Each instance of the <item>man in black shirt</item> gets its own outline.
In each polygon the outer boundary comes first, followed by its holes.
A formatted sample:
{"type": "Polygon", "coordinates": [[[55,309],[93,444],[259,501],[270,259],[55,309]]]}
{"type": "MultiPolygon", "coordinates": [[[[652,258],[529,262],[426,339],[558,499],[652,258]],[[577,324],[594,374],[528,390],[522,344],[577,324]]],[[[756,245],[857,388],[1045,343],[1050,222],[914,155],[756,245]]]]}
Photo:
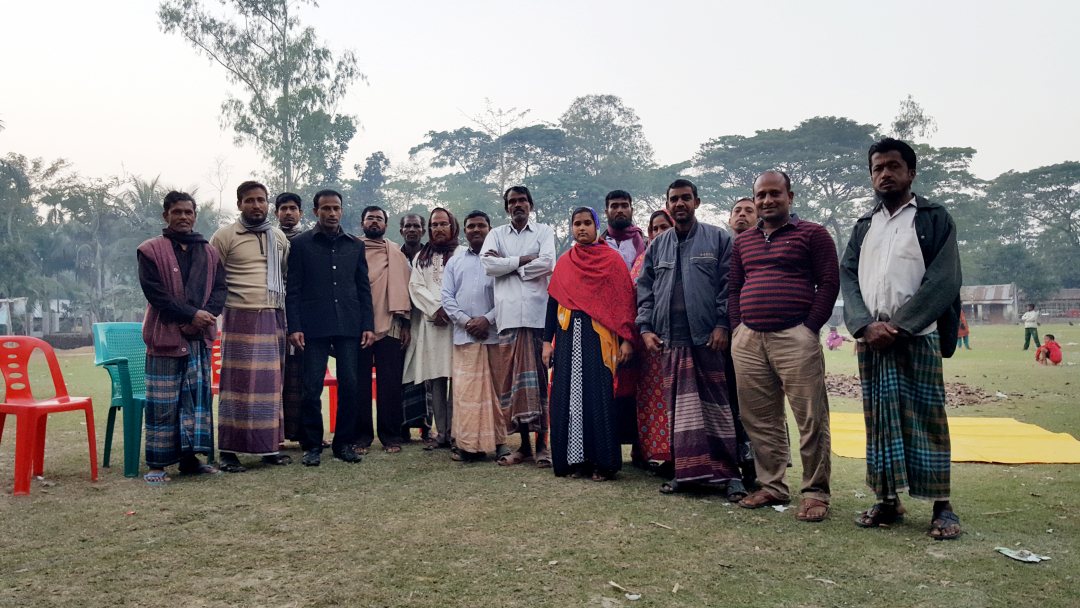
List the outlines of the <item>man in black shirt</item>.
{"type": "Polygon", "coordinates": [[[374,341],[374,322],[364,245],[341,228],[342,196],[333,190],[321,190],[313,198],[317,222],[314,228],[294,238],[289,256],[286,304],[289,343],[303,352],[304,361],[301,447],[305,451],[303,465],[318,466],[321,460],[323,429],[321,399],[324,375],[331,347],[336,357],[339,392],[337,429],[332,442],[334,457],[349,463],[359,462],[361,458],[354,448],[357,416],[359,412],[359,351],[374,341]]]}

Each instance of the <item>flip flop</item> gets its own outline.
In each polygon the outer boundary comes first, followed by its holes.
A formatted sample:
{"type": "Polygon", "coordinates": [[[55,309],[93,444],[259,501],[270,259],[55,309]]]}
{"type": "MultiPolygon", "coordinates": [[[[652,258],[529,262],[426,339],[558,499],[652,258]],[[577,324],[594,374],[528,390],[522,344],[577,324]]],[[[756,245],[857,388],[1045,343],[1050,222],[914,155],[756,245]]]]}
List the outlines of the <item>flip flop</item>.
{"type": "Polygon", "coordinates": [[[906,510],[899,504],[876,503],[856,517],[855,522],[857,526],[864,528],[874,528],[879,527],[886,528],[903,521],[903,516],[906,510]]]}
{"type": "Polygon", "coordinates": [[[184,469],[179,472],[184,475],[209,475],[218,474],[222,471],[212,465],[200,463],[198,466],[191,469],[184,469]]]}
{"type": "Polygon", "coordinates": [[[393,445],[392,446],[384,447],[383,451],[389,454],[393,454],[400,453],[402,450],[401,446],[393,445]]]}
{"type": "Polygon", "coordinates": [[[944,509],[934,515],[928,535],[935,540],[953,540],[958,538],[963,533],[960,527],[960,518],[950,509],[944,509]]]}
{"type": "Polygon", "coordinates": [[[800,521],[813,523],[825,521],[830,511],[829,504],[815,498],[808,497],[802,499],[795,518],[800,521]],[[810,515],[811,510],[824,508],[824,512],[819,515],[810,515]]]}
{"type": "Polygon", "coordinates": [[[513,466],[533,459],[533,454],[525,455],[518,451],[515,451],[509,454],[501,456],[497,461],[498,466],[513,466]]]}
{"type": "Polygon", "coordinates": [[[162,471],[152,471],[145,474],[144,479],[149,486],[154,487],[161,487],[165,485],[171,480],[163,469],[162,471]]]}
{"type": "Polygon", "coordinates": [[[552,459],[551,454],[549,450],[546,449],[539,452],[535,455],[535,463],[538,468],[550,468],[552,465],[552,459]]]}

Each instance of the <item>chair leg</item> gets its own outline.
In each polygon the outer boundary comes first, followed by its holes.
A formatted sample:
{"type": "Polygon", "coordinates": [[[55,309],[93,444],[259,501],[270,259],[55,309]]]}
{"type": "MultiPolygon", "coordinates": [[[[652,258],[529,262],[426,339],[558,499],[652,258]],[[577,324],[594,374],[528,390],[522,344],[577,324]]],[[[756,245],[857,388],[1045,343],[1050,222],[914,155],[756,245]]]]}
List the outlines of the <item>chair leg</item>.
{"type": "Polygon", "coordinates": [[[5,422],[7,414],[5,413],[0,413],[0,440],[2,440],[5,422]]]}
{"type": "Polygon", "coordinates": [[[88,442],[91,473],[91,480],[96,482],[98,479],[98,464],[96,450],[96,434],[94,422],[92,401],[85,407],[85,414],[88,442]]]}
{"type": "Polygon", "coordinates": [[[46,430],[48,418],[48,414],[42,414],[37,417],[35,446],[34,457],[32,468],[32,476],[43,476],[43,471],[44,454],[45,448],[46,430]]]}
{"type": "Polygon", "coordinates": [[[107,426],[104,441],[104,449],[102,465],[105,469],[110,467],[111,450],[112,446],[113,436],[115,428],[116,412],[119,406],[111,406],[108,413],[107,420],[107,426]]]}
{"type": "Polygon", "coordinates": [[[331,433],[336,433],[336,428],[337,409],[338,401],[338,386],[329,386],[329,418],[330,420],[329,429],[331,433]]]}
{"type": "Polygon", "coordinates": [[[17,428],[15,458],[13,495],[28,495],[30,491],[31,472],[33,456],[35,449],[35,442],[37,422],[35,414],[28,413],[18,414],[16,418],[17,428]]]}
{"type": "Polygon", "coordinates": [[[142,441],[143,411],[143,403],[136,399],[131,406],[122,408],[124,444],[124,476],[129,478],[138,476],[140,468],[142,441]]]}

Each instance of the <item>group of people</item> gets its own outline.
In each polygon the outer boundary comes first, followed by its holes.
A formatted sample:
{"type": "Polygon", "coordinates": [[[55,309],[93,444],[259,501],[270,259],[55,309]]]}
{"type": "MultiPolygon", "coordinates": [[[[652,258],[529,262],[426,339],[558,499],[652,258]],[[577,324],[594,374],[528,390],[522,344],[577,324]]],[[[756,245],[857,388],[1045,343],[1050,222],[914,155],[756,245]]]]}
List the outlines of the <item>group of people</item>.
{"type": "Polygon", "coordinates": [[[825,227],[796,217],[790,177],[780,171],[765,171],[753,183],[753,196],[735,202],[726,228],[698,220],[698,188],[685,178],[672,182],[644,230],[635,226],[632,194],[618,189],[605,196],[603,218],[592,207],[578,207],[564,220],[574,245],[557,257],[554,229],[533,219],[535,203],[527,186],[511,186],[502,197],[509,222],[497,227],[482,210],[458,219],[446,208],[400,218],[401,247],[385,239],[389,218],[383,208],[370,205],[360,213],[362,236],[343,230],[343,197],[331,189],[312,196],[313,228],[298,230],[305,205],[297,194],[282,193],[273,201],[279,226],[270,223],[267,187],[246,181],[236,190],[240,217],[207,240],[194,231],[196,204],[190,195],[172,191],[164,199],[165,230],[139,247],[140,278],[149,303],[143,329],[147,348],[147,482],[167,483],[166,467],[179,463],[181,473],[217,472],[196,455],[214,453],[208,350],[221,329],[220,401],[217,432],[221,471],[242,472],[241,455],[256,455],[268,466],[291,462],[279,449],[286,439],[300,441],[305,466],[318,466],[325,446],[342,462],[358,463],[377,437],[385,453],[397,453],[416,428],[427,449],[449,448],[453,460],[551,467],[556,475],[604,481],[616,478],[628,443],[632,462],[665,476],[660,492],[718,491],[748,510],[790,503],[793,494],[784,478],[791,456],[784,403],[789,402],[796,421],[802,470],[797,519],[818,522],[829,516],[831,463],[828,400],[819,334],[842,290],[846,325],[856,339],[867,428],[867,480],[878,501],[855,520],[862,527],[888,526],[903,517],[899,493],[935,500],[930,535],[941,540],[960,535],[959,521],[949,501],[949,438],[940,358],[952,355],[959,325],[960,268],[955,227],[945,208],[912,193],[916,155],[907,143],[887,138],[873,144],[867,157],[876,205],[856,223],[842,259],[825,227]],[[321,403],[327,361],[336,358],[338,397],[336,432],[326,446],[321,403]]]}

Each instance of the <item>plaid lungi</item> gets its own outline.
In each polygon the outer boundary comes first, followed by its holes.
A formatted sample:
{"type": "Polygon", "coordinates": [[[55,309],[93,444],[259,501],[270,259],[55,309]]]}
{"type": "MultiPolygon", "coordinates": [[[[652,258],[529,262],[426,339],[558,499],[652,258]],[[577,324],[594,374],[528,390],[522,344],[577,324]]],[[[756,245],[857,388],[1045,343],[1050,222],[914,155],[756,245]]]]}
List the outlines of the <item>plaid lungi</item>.
{"type": "Polygon", "coordinates": [[[284,312],[279,309],[245,310],[225,308],[221,345],[222,366],[220,376],[218,439],[220,451],[261,455],[275,454],[284,440],[282,398],[284,357],[285,353],[284,312]]]}
{"type": "Polygon", "coordinates": [[[906,490],[913,497],[935,500],[948,500],[950,492],[950,440],[947,416],[945,410],[945,393],[938,333],[898,340],[886,351],[875,351],[863,342],[857,343],[867,441],[867,483],[879,500],[897,498],[899,493],[906,490]]]}
{"type": "Polygon", "coordinates": [[[158,469],[180,462],[183,455],[212,454],[214,448],[210,358],[209,350],[201,339],[188,342],[189,355],[185,357],[160,357],[147,355],[145,364],[146,384],[145,422],[146,438],[145,456],[148,467],[158,469]]]}
{"type": "Polygon", "coordinates": [[[737,465],[737,445],[732,411],[728,404],[724,367],[724,354],[704,346],[670,347],[663,351],[664,398],[673,408],[672,452],[675,464],[675,478],[677,482],[722,483],[741,477],[737,465]]]}
{"type": "Polygon", "coordinates": [[[506,421],[508,432],[518,432],[525,426],[529,431],[542,432],[547,430],[548,378],[547,370],[542,361],[542,330],[531,328],[512,328],[500,332],[498,343],[492,346],[495,350],[491,357],[492,374],[502,410],[506,421]]]}

